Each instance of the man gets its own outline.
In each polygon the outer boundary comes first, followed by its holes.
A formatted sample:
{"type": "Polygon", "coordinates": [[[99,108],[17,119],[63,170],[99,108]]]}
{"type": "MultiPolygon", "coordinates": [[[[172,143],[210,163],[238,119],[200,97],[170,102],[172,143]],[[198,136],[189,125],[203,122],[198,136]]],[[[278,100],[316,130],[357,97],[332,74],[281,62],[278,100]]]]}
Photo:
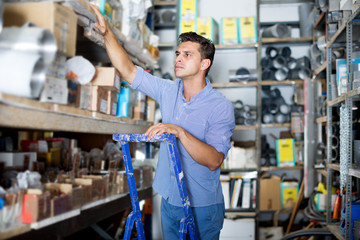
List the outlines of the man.
{"type": "MultiPolygon", "coordinates": [[[[165,133],[174,134],[177,138],[181,162],[183,170],[197,230],[200,239],[218,239],[223,225],[224,215],[224,204],[221,186],[219,178],[221,165],[230,147],[230,138],[235,127],[234,118],[234,113],[232,105],[222,94],[213,89],[206,77],[214,59],[215,47],[210,41],[194,33],[185,33],[180,35],[180,44],[176,52],[175,69],[176,80],[172,81],[161,79],[146,72],[141,68],[134,66],[124,49],[119,45],[97,8],[92,6],[99,22],[94,25],[104,37],[105,44],[107,52],[113,65],[119,72],[122,78],[134,88],[153,98],[159,103],[163,122],[150,127],[145,134],[150,139],[157,135],[165,133]]],[[[163,237],[166,240],[178,239],[180,222],[184,214],[174,172],[166,147],[163,142],[160,148],[160,154],[153,185],[154,190],[162,196],[161,210],[163,237]]]]}

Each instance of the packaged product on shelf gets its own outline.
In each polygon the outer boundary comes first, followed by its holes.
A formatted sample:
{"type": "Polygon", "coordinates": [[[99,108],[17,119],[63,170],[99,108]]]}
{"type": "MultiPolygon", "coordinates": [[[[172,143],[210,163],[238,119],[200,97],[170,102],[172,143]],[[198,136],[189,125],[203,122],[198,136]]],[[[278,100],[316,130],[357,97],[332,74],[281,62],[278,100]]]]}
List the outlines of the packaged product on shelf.
{"type": "Polygon", "coordinates": [[[295,206],[298,196],[299,189],[299,185],[297,181],[282,181],[281,184],[281,207],[284,209],[291,209],[295,206]]]}
{"type": "Polygon", "coordinates": [[[60,148],[51,148],[50,147],[49,152],[39,152],[38,155],[38,161],[46,162],[45,163],[46,167],[48,168],[52,167],[57,168],[61,167],[61,159],[62,149],[60,148]]]}
{"type": "Polygon", "coordinates": [[[196,21],[198,13],[197,14],[198,8],[198,1],[196,0],[183,0],[179,1],[179,33],[190,32],[190,31],[195,32],[197,31],[197,21],[196,21]]]}
{"type": "Polygon", "coordinates": [[[19,226],[21,223],[21,218],[23,202],[23,199],[25,191],[23,190],[16,190],[18,191],[11,190],[7,190],[5,191],[1,186],[0,189],[0,194],[3,198],[0,198],[0,215],[1,219],[0,224],[0,232],[6,231],[8,229],[19,226]]]}
{"type": "Polygon", "coordinates": [[[287,166],[295,166],[295,152],[294,150],[295,142],[293,138],[285,138],[281,139],[277,139],[276,142],[276,151],[277,165],[278,167],[287,166]]]}
{"type": "Polygon", "coordinates": [[[41,190],[37,189],[27,189],[25,194],[24,195],[22,214],[22,222],[25,223],[31,223],[39,221],[46,218],[50,217],[50,204],[51,206],[50,199],[50,193],[48,192],[42,192],[41,190]]]}
{"type": "Polygon", "coordinates": [[[49,66],[47,71],[47,75],[52,76],[58,78],[65,79],[66,75],[66,56],[64,56],[58,53],[56,53],[55,58],[51,65],[49,66]]]}
{"type": "Polygon", "coordinates": [[[90,111],[105,113],[106,115],[107,111],[108,89],[105,88],[100,86],[96,86],[89,84],[84,84],[86,85],[81,85],[80,90],[80,103],[79,105],[80,109],[86,109],[90,111]]]}
{"type": "Polygon", "coordinates": [[[155,100],[151,99],[153,98],[147,97],[147,101],[146,104],[147,102],[146,107],[147,107],[146,112],[146,121],[150,122],[154,122],[155,120],[155,114],[156,104],[155,100]]]}
{"type": "Polygon", "coordinates": [[[137,99],[137,91],[127,87],[123,87],[120,89],[120,93],[118,95],[118,107],[116,116],[121,117],[125,117],[132,118],[133,116],[133,107],[136,103],[137,99]]]}
{"type": "MultiPolygon", "coordinates": [[[[74,179],[75,184],[79,186],[82,186],[83,190],[83,200],[84,200],[83,204],[89,203],[90,202],[94,200],[92,199],[97,199],[97,196],[93,197],[93,185],[92,187],[93,180],[91,179],[75,178],[77,179],[74,179]]],[[[71,182],[69,180],[68,178],[67,182],[71,182]]]]}
{"type": "Polygon", "coordinates": [[[256,153],[255,144],[254,144],[250,146],[243,145],[243,143],[239,142],[236,143],[237,146],[235,146],[234,142],[232,142],[232,146],[229,151],[227,158],[228,164],[227,168],[255,168],[257,167],[256,160],[256,153]]]}
{"type": "Polygon", "coordinates": [[[236,44],[240,43],[239,38],[239,19],[235,17],[229,18],[231,17],[223,17],[222,19],[221,17],[220,30],[220,44],[230,45],[232,44],[236,44]]]}
{"type": "Polygon", "coordinates": [[[45,190],[50,192],[51,198],[51,216],[55,216],[66,212],[71,210],[72,208],[72,199],[71,195],[72,191],[72,186],[71,184],[59,183],[46,183],[45,185],[44,183],[45,190]]]}
{"type": "Polygon", "coordinates": [[[107,110],[107,114],[109,115],[116,116],[117,111],[118,97],[118,92],[116,91],[110,91],[109,89],[108,93],[108,97],[107,104],[108,102],[107,110]]]}
{"type": "Polygon", "coordinates": [[[197,20],[197,33],[202,36],[206,38],[211,40],[214,44],[218,44],[219,42],[219,28],[218,24],[214,18],[210,17],[198,17],[197,20]]]}
{"type": "Polygon", "coordinates": [[[28,22],[33,22],[36,26],[48,29],[54,34],[57,42],[58,50],[68,56],[74,56],[76,48],[77,24],[77,16],[72,9],[60,5],[54,2],[39,2],[35,3],[7,4],[4,9],[4,26],[21,26],[28,22]]]}
{"type": "Polygon", "coordinates": [[[280,199],[281,191],[281,178],[275,175],[267,176],[265,175],[261,177],[260,182],[260,196],[259,198],[260,210],[266,211],[271,210],[280,210],[281,208],[281,203],[280,199]]]}
{"type": "Polygon", "coordinates": [[[112,22],[112,16],[113,10],[111,4],[110,5],[109,1],[103,0],[87,0],[92,4],[98,6],[99,9],[101,13],[105,18],[106,19],[110,22],[112,22]]]}
{"type": "Polygon", "coordinates": [[[106,197],[106,192],[108,180],[109,179],[105,176],[97,175],[83,175],[82,178],[86,179],[90,179],[94,180],[93,184],[95,193],[94,194],[96,195],[101,199],[106,197]]]}
{"type": "Polygon", "coordinates": [[[43,102],[47,102],[63,104],[67,104],[68,102],[68,85],[67,80],[53,77],[47,76],[43,91],[42,92],[40,97],[40,101],[43,102]]]}
{"type": "Polygon", "coordinates": [[[243,44],[252,43],[256,43],[257,41],[257,30],[256,17],[240,17],[239,20],[239,43],[243,44]]]}
{"type": "Polygon", "coordinates": [[[138,95],[136,105],[134,106],[133,113],[133,119],[138,120],[144,120],[146,103],[145,101],[146,99],[146,95],[145,95],[140,92],[138,92],[138,95]]]}
{"type": "Polygon", "coordinates": [[[120,89],[120,78],[117,74],[115,68],[111,67],[96,67],[96,71],[94,77],[91,81],[92,85],[105,87],[113,91],[119,91],[120,89]]]}
{"type": "Polygon", "coordinates": [[[152,167],[148,166],[142,166],[140,169],[140,187],[143,188],[151,187],[152,186],[153,178],[153,171],[152,167]]]}

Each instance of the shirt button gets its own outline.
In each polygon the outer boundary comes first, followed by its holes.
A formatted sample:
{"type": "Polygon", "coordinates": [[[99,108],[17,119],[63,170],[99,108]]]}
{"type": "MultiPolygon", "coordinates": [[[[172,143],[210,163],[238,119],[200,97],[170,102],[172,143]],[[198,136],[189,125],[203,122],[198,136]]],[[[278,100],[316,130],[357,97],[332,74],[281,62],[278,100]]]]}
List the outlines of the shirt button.
{"type": "Polygon", "coordinates": [[[179,120],[179,117],[176,117],[176,120],[179,120]]]}
{"type": "Polygon", "coordinates": [[[186,106],[187,104],[188,103],[184,103],[183,106],[186,106]]]}

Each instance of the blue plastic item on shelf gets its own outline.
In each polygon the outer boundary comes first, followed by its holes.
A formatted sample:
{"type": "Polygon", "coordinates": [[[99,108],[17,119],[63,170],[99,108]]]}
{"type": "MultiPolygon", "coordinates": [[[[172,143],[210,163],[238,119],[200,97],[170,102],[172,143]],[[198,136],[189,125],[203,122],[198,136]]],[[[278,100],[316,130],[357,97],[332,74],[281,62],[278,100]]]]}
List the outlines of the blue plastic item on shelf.
{"type": "MultiPolygon", "coordinates": [[[[352,202],[351,207],[351,240],[354,240],[354,237],[353,238],[354,221],[360,221],[360,203],[358,202],[352,202]]],[[[341,212],[341,218],[342,220],[340,226],[340,232],[345,235],[345,216],[346,218],[345,211],[345,207],[344,207],[341,212]]],[[[359,239],[355,239],[356,240],[360,240],[359,239]]]]}

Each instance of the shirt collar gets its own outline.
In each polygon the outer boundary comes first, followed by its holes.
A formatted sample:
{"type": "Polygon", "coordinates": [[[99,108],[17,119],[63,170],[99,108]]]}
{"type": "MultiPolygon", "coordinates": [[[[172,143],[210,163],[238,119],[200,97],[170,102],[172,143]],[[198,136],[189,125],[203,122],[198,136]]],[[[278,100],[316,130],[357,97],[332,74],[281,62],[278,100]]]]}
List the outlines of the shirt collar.
{"type": "MultiPolygon", "coordinates": [[[[204,97],[213,89],[211,84],[209,80],[206,77],[206,85],[199,93],[192,97],[189,103],[190,103],[199,98],[203,98],[204,97]]],[[[179,93],[181,94],[183,101],[187,102],[186,101],[183,95],[183,83],[181,79],[177,79],[179,80],[179,93]]]]}

